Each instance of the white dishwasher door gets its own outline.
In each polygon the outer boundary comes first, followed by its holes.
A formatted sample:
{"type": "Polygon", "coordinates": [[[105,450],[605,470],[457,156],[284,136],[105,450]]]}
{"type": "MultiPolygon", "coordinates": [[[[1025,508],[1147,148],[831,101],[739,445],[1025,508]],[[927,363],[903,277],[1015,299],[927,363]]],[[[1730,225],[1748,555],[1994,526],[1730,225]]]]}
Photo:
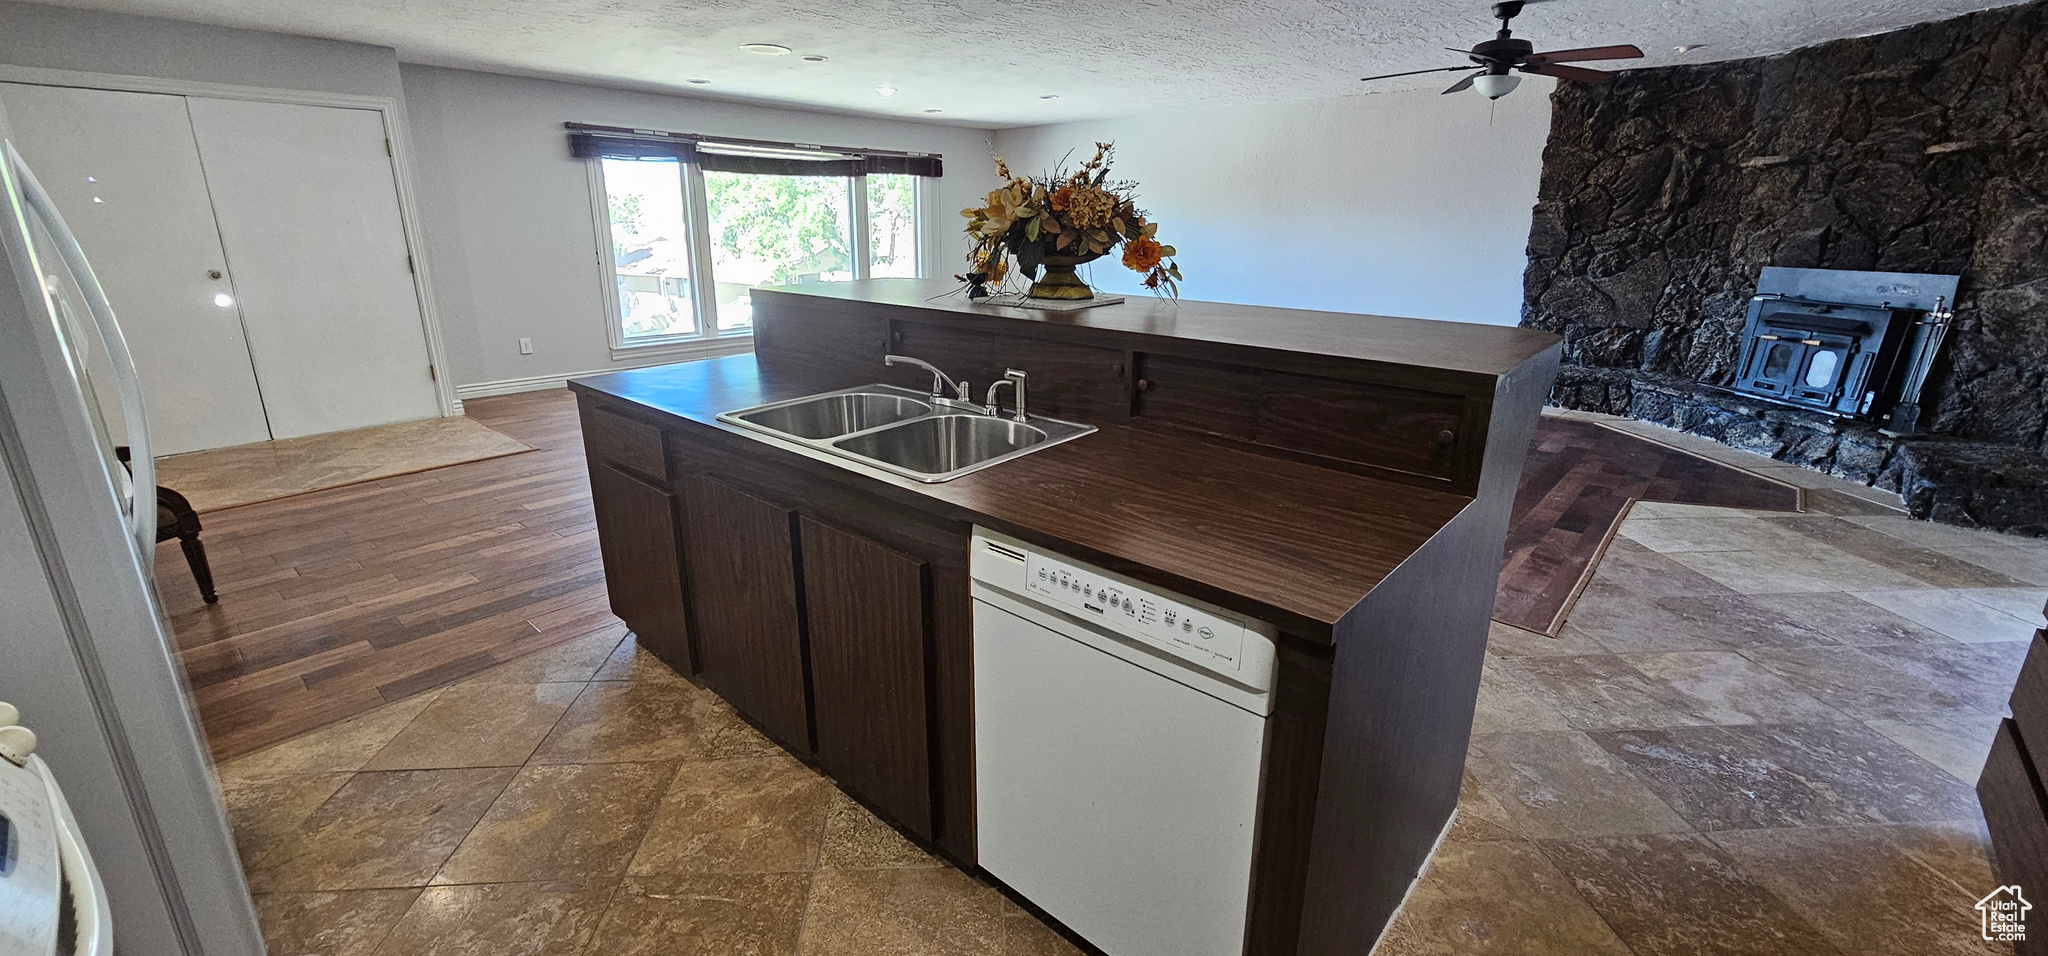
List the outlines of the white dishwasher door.
{"type": "Polygon", "coordinates": [[[1135,653],[1112,654],[1113,639],[1018,601],[978,595],[973,609],[979,862],[983,867],[1111,956],[1242,956],[1244,943],[1266,718],[1164,675],[1186,668],[1172,660],[1135,653]]]}

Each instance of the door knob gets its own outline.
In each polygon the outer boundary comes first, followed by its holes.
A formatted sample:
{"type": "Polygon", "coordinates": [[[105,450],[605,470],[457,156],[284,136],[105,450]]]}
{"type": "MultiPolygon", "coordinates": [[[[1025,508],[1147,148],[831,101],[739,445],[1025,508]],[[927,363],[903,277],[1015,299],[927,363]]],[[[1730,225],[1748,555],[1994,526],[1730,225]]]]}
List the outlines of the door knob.
{"type": "Polygon", "coordinates": [[[209,270],[207,274],[210,279],[218,280],[223,278],[223,272],[216,270],[209,270]]]}

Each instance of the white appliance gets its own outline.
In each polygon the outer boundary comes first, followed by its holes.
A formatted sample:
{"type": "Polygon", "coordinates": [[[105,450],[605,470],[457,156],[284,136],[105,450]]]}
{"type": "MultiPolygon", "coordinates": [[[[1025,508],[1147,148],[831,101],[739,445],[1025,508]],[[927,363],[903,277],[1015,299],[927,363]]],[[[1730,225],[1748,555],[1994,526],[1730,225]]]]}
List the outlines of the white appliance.
{"type": "MultiPolygon", "coordinates": [[[[105,905],[74,924],[88,943],[111,931],[113,949],[137,956],[261,956],[265,949],[151,581],[156,513],[149,437],[132,363],[110,304],[56,207],[17,152],[4,109],[0,109],[0,610],[0,696],[34,720],[41,741],[0,768],[0,809],[9,814],[9,836],[39,869],[35,884],[24,868],[0,883],[0,893],[24,895],[6,908],[7,934],[41,943],[42,929],[16,913],[42,912],[30,897],[49,875],[48,847],[75,858],[69,873],[84,875],[87,843],[103,884],[105,905]],[[113,455],[117,433],[133,450],[133,479],[113,455]],[[53,784],[59,778],[71,799],[64,804],[53,784]]],[[[25,730],[0,727],[0,748],[11,738],[20,752],[25,730]]],[[[87,888],[89,881],[74,886],[74,916],[87,888]]]]}
{"type": "Polygon", "coordinates": [[[35,734],[17,723],[18,712],[12,705],[0,700],[0,956],[112,956],[112,934],[104,885],[69,806],[49,767],[34,752],[35,734]]]}
{"type": "Polygon", "coordinates": [[[982,867],[1111,956],[1240,956],[1244,951],[1261,774],[1275,669],[1274,627],[977,528],[972,542],[978,855],[982,867]]]}

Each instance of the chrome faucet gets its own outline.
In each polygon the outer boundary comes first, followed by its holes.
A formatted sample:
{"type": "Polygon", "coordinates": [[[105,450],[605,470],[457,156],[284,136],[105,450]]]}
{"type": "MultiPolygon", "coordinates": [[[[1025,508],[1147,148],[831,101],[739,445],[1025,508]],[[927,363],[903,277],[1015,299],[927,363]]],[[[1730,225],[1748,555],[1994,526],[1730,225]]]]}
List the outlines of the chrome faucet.
{"type": "Polygon", "coordinates": [[[1011,385],[1014,389],[1014,419],[1019,422],[1026,422],[1026,373],[1016,369],[1006,369],[1002,380],[993,383],[988,389],[983,413],[993,418],[998,415],[997,392],[1003,385],[1011,385]]]}
{"type": "Polygon", "coordinates": [[[904,355],[886,354],[884,358],[885,365],[890,366],[901,364],[909,364],[926,370],[933,374],[933,382],[930,394],[935,399],[947,399],[945,392],[948,388],[953,390],[958,401],[969,402],[970,387],[967,381],[956,382],[943,371],[925,361],[904,355]]]}

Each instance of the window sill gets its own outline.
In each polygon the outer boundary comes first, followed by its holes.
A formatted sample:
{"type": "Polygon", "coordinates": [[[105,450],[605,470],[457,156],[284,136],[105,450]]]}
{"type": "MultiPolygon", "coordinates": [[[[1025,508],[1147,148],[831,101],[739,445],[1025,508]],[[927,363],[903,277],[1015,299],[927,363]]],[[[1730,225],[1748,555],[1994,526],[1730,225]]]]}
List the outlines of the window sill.
{"type": "Polygon", "coordinates": [[[611,348],[611,361],[616,362],[638,362],[642,364],[660,364],[650,360],[702,358],[744,353],[752,350],[753,338],[750,332],[745,334],[730,334],[710,339],[695,339],[611,348]]]}

